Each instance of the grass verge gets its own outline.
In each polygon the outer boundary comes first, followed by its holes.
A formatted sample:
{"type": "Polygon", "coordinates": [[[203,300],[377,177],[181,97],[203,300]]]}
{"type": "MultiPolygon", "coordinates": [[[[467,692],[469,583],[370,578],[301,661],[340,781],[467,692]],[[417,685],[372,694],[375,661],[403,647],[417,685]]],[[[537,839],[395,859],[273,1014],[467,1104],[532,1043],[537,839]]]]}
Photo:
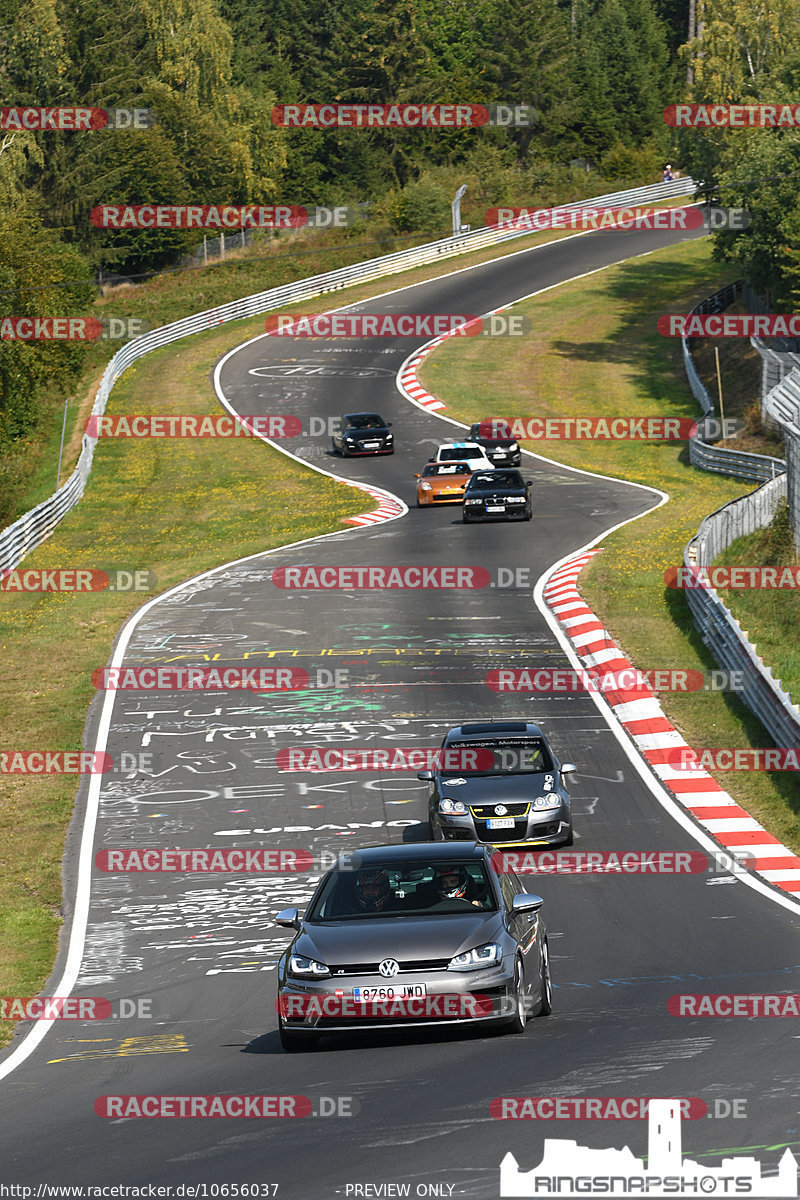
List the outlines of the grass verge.
{"type": "MultiPolygon", "coordinates": [[[[735,277],[711,260],[710,246],[706,240],[685,243],[562,286],[515,308],[529,316],[535,334],[517,342],[506,339],[477,343],[452,338],[423,364],[422,385],[449,405],[448,414],[469,423],[490,417],[641,416],[697,417],[697,408],[684,378],[680,346],[656,333],[656,320],[665,310],[684,311],[735,277]],[[503,397],[501,406],[486,398],[503,397]]],[[[682,593],[665,587],[664,571],[682,562],[682,550],[707,513],[748,490],[744,483],[699,471],[689,465],[686,445],[678,442],[522,442],[526,447],[563,463],[660,488],[669,494],[671,502],[605,538],[603,550],[581,574],[580,590],[637,667],[712,670],[716,665],[695,630],[682,593]]],[[[731,692],[662,693],[663,709],[693,748],[771,745],[762,726],[731,692]]],[[[800,851],[800,786],[789,773],[716,772],[716,778],[754,817],[795,851],[800,851]]]]}

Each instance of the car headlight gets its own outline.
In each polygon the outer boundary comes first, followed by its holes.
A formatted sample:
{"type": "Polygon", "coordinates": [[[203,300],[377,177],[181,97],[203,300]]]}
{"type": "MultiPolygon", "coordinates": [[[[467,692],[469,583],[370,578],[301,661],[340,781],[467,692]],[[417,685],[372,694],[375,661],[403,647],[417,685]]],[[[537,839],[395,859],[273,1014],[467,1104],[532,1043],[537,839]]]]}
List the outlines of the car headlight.
{"type": "Polygon", "coordinates": [[[480,499],[470,498],[465,500],[465,505],[474,505],[472,506],[480,505],[484,502],[480,499]]]}
{"type": "Polygon", "coordinates": [[[519,449],[518,443],[517,442],[513,442],[508,446],[509,451],[515,451],[519,449]]]}
{"type": "Polygon", "coordinates": [[[432,491],[432,485],[424,482],[420,484],[421,491],[432,491]]]}
{"type": "Polygon", "coordinates": [[[355,442],[355,438],[351,436],[345,436],[343,440],[348,443],[352,443],[351,444],[355,442]]]}
{"type": "Polygon", "coordinates": [[[383,435],[386,441],[390,441],[393,440],[393,434],[390,432],[384,435],[383,435]]]}
{"type": "Polygon", "coordinates": [[[532,808],[536,810],[541,810],[552,809],[560,807],[562,803],[561,797],[553,793],[549,793],[536,798],[532,803],[532,808]]]}
{"type": "Polygon", "coordinates": [[[527,501],[525,497],[507,497],[507,503],[512,504],[523,504],[527,501]]]}
{"type": "Polygon", "coordinates": [[[288,974],[293,977],[322,979],[331,975],[329,969],[325,964],[300,955],[292,954],[289,959],[288,974]]]}
{"type": "Polygon", "coordinates": [[[462,801],[444,797],[439,801],[439,812],[453,815],[467,815],[467,807],[462,801]]]}
{"type": "Polygon", "coordinates": [[[488,943],[453,957],[448,964],[448,970],[471,970],[491,967],[499,964],[502,960],[502,949],[500,945],[495,943],[488,943]]]}

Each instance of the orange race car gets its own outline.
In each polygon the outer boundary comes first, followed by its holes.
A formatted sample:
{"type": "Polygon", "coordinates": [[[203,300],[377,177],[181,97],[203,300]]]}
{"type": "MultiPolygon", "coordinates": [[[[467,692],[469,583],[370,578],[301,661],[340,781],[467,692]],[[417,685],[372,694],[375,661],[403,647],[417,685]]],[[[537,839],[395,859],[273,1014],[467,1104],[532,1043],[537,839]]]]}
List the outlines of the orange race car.
{"type": "Polygon", "coordinates": [[[464,491],[472,472],[469,463],[457,461],[428,462],[420,474],[415,475],[417,492],[417,507],[443,503],[462,503],[464,491]]]}

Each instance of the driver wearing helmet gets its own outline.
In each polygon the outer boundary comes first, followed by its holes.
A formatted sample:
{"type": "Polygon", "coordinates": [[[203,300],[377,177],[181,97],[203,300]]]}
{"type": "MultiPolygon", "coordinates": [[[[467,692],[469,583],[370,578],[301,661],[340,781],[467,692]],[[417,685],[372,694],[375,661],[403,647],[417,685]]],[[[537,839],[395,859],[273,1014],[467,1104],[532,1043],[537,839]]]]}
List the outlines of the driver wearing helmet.
{"type": "Polygon", "coordinates": [[[434,881],[439,901],[444,902],[455,900],[462,900],[477,907],[481,907],[481,902],[470,894],[472,881],[466,869],[460,865],[442,867],[437,870],[434,881]]]}
{"type": "Polygon", "coordinates": [[[381,911],[385,908],[390,897],[390,882],[388,873],[383,868],[372,871],[360,871],[356,880],[356,898],[360,911],[373,912],[381,911]]]}

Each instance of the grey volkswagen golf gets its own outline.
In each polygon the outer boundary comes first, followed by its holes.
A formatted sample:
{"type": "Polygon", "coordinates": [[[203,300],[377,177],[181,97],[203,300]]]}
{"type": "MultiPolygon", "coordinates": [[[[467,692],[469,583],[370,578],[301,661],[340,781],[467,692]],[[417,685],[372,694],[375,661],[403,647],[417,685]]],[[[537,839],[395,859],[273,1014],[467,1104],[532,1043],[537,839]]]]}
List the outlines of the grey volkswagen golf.
{"type": "Polygon", "coordinates": [[[543,898],[528,893],[512,871],[500,873],[500,856],[493,860],[490,846],[463,842],[437,844],[424,843],[373,847],[341,856],[321,880],[303,918],[295,907],[278,913],[277,924],[296,930],[294,938],[280,959],[277,1007],[281,1044],[289,1051],[315,1048],[323,1034],[415,1026],[458,1025],[492,1022],[518,1034],[524,1029],[529,1015],[550,1014],[552,995],[546,927],[540,914],[543,898]]]}

